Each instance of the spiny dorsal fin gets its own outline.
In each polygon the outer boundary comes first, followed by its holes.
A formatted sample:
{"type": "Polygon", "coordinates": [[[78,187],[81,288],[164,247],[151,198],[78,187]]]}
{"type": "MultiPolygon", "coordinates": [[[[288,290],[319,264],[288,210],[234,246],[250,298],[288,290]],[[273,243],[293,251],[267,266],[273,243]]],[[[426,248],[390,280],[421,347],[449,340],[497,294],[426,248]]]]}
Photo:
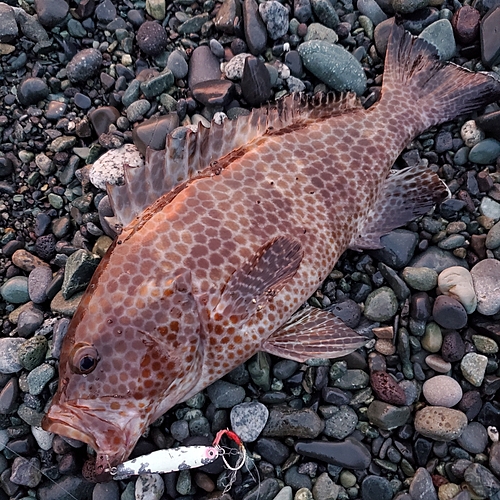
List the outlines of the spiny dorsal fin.
{"type": "Polygon", "coordinates": [[[125,166],[125,183],[120,186],[108,186],[108,191],[116,222],[125,227],[138,215],[158,199],[186,180],[204,176],[204,171],[232,152],[244,147],[249,148],[253,142],[265,136],[284,132],[289,127],[303,127],[313,121],[320,121],[335,115],[351,111],[362,107],[355,94],[350,93],[337,97],[333,94],[317,94],[311,97],[302,94],[291,94],[275,104],[252,110],[249,116],[241,116],[234,120],[225,120],[220,124],[212,122],[210,129],[199,124],[196,132],[188,127],[177,128],[167,137],[165,150],[155,151],[148,148],[144,167],[138,168],[125,166]]]}

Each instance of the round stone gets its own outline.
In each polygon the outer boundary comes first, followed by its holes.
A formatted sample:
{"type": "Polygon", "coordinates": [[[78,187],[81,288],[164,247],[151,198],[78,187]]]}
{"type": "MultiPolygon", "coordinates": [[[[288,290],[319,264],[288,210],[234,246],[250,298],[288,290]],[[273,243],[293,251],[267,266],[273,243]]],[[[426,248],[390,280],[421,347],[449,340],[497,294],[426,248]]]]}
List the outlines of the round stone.
{"type": "Polygon", "coordinates": [[[145,21],[139,28],[136,35],[137,43],[139,47],[146,55],[153,56],[158,55],[166,49],[168,42],[168,38],[165,30],[160,23],[152,21],[145,21]]]}
{"type": "Polygon", "coordinates": [[[358,422],[358,418],[356,412],[350,407],[346,405],[342,405],[341,407],[335,410],[333,415],[326,419],[323,434],[334,439],[343,439],[353,433],[358,422]]]}
{"type": "Polygon", "coordinates": [[[363,481],[361,485],[361,496],[363,500],[371,500],[375,499],[380,500],[392,500],[394,493],[394,491],[389,480],[385,478],[380,476],[371,475],[366,477],[363,481]]]}
{"type": "Polygon", "coordinates": [[[433,316],[435,321],[442,327],[446,329],[459,329],[464,327],[467,323],[467,313],[462,304],[455,299],[444,295],[440,295],[435,300],[433,308],[433,316]]]}
{"type": "Polygon", "coordinates": [[[364,316],[370,320],[380,322],[385,322],[391,320],[397,312],[398,302],[395,294],[391,288],[387,287],[382,287],[376,290],[375,290],[369,294],[365,302],[364,316]]]}
{"type": "Polygon", "coordinates": [[[416,290],[421,291],[427,291],[432,290],[436,287],[438,275],[435,270],[429,268],[423,267],[405,267],[402,272],[402,276],[406,283],[411,287],[416,290]]]}
{"type": "Polygon", "coordinates": [[[8,279],[0,288],[0,294],[5,301],[9,303],[16,304],[21,304],[25,303],[29,301],[28,283],[28,279],[24,276],[15,276],[8,279]]]}
{"type": "Polygon", "coordinates": [[[173,74],[176,79],[180,79],[185,78],[188,72],[188,65],[185,58],[179,50],[174,50],[169,56],[167,62],[167,66],[173,74]]]}
{"type": "Polygon", "coordinates": [[[500,155],[500,142],[492,138],[488,138],[481,141],[474,146],[469,153],[469,161],[483,165],[487,165],[495,162],[500,155]]]}
{"type": "Polygon", "coordinates": [[[440,59],[444,61],[451,59],[455,55],[456,49],[455,38],[454,38],[452,25],[448,19],[439,19],[425,28],[419,35],[419,37],[429,42],[437,48],[440,59]]]}
{"type": "Polygon", "coordinates": [[[81,83],[95,76],[99,70],[101,66],[103,58],[101,52],[96,49],[90,48],[79,51],[71,60],[66,68],[68,78],[73,83],[81,83]]]}
{"type": "Polygon", "coordinates": [[[450,408],[458,404],[462,397],[463,393],[459,383],[454,379],[445,375],[438,375],[429,379],[424,383],[422,388],[424,397],[431,405],[438,406],[442,406],[450,408]]]}
{"type": "Polygon", "coordinates": [[[207,393],[209,398],[216,408],[230,408],[242,402],[245,396],[245,390],[241,387],[222,380],[218,380],[207,388],[207,393]]]}
{"type": "Polygon", "coordinates": [[[474,266],[471,271],[472,280],[478,303],[477,307],[477,311],[481,314],[488,316],[493,315],[500,311],[500,288],[498,284],[500,281],[500,261],[493,259],[484,259],[474,266]]]}
{"type": "Polygon", "coordinates": [[[245,442],[253,442],[258,438],[265,426],[269,415],[268,409],[262,404],[256,401],[244,403],[235,406],[231,409],[230,418],[233,431],[245,442]]]}
{"type": "Polygon", "coordinates": [[[463,412],[445,407],[439,406],[429,406],[415,413],[414,429],[425,437],[433,439],[437,441],[449,441],[459,438],[468,423],[468,419],[463,412]]]}
{"type": "Polygon", "coordinates": [[[18,88],[17,95],[19,101],[23,106],[27,106],[31,105],[36,104],[40,101],[44,100],[48,95],[50,91],[48,86],[44,80],[40,78],[36,77],[29,77],[22,81],[18,88]]]}
{"type": "Polygon", "coordinates": [[[35,0],[35,8],[39,22],[44,26],[49,28],[53,28],[64,20],[69,10],[69,6],[65,0],[52,1],[50,0],[35,0]]]}
{"type": "Polygon", "coordinates": [[[444,361],[452,363],[461,360],[465,353],[465,345],[463,339],[457,331],[450,331],[444,336],[441,352],[444,361]]]}
{"type": "Polygon", "coordinates": [[[42,363],[45,357],[48,347],[47,339],[42,335],[37,335],[29,339],[19,346],[17,353],[19,362],[26,370],[31,371],[42,363]]]}
{"type": "Polygon", "coordinates": [[[470,422],[464,430],[462,434],[457,441],[461,447],[470,453],[476,454],[484,452],[488,444],[488,434],[486,428],[480,422],[470,422]]]}
{"type": "Polygon", "coordinates": [[[438,352],[441,348],[443,340],[443,336],[440,328],[435,322],[431,322],[426,325],[424,334],[421,340],[421,344],[423,348],[429,352],[434,353],[438,352]]]}

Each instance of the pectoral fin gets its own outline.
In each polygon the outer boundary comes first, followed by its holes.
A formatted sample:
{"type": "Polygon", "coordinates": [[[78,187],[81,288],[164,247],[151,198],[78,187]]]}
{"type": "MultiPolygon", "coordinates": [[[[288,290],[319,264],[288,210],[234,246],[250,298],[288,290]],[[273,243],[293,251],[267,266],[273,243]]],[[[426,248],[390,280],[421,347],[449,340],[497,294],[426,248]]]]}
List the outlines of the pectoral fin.
{"type": "Polygon", "coordinates": [[[289,321],[269,337],[262,345],[262,350],[280,357],[302,362],[312,358],[334,358],[346,355],[364,345],[368,340],[345,325],[341,320],[331,313],[320,309],[308,306],[291,317],[289,321]]]}
{"type": "Polygon", "coordinates": [[[214,312],[225,317],[237,316],[238,322],[252,315],[276,295],[295,274],[300,265],[303,255],[301,244],[297,241],[287,236],[280,236],[263,245],[242,267],[232,274],[223,291],[219,302],[214,312]]]}

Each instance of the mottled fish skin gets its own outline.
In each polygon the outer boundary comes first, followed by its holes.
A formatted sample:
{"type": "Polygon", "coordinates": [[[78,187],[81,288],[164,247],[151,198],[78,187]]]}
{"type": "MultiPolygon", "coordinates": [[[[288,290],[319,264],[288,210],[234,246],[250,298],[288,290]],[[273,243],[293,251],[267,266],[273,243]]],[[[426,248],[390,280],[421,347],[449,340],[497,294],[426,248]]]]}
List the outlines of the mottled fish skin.
{"type": "Polygon", "coordinates": [[[89,443],[104,461],[114,465],[127,458],[145,428],[167,410],[219,379],[261,349],[302,361],[313,355],[340,356],[364,344],[336,319],[319,310],[300,313],[296,320],[290,318],[326,277],[345,249],[376,246],[380,235],[428,210],[446,191],[432,172],[410,170],[387,179],[388,171],[406,144],[424,129],[500,97],[500,84],[483,75],[471,74],[452,66],[442,67],[425,41],[416,42],[398,28],[392,34],[393,58],[387,60],[382,100],[367,111],[353,104],[345,113],[269,132],[241,150],[220,160],[217,175],[207,175],[182,185],[173,195],[165,197],[126,227],[100,265],[72,321],[62,349],[59,368],[60,386],[43,424],[45,429],[89,443]],[[441,78],[430,79],[426,62],[441,78]],[[417,200],[407,205],[406,190],[417,200]],[[408,69],[397,68],[403,59],[408,69]],[[464,85],[451,83],[462,77],[464,85]]]}

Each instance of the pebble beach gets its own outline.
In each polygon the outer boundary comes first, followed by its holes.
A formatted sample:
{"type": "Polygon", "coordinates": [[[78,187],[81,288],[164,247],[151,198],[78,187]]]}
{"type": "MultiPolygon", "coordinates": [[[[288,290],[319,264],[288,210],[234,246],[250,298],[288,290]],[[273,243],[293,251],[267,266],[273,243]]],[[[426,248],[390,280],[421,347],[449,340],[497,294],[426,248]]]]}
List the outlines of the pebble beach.
{"type": "Polygon", "coordinates": [[[367,109],[380,97],[385,49],[395,17],[410,32],[435,46],[440,58],[473,71],[488,71],[500,79],[500,0],[243,0],[137,0],[8,0],[0,4],[0,500],[206,500],[500,500],[500,353],[500,105],[493,103],[475,114],[432,128],[409,143],[393,168],[426,167],[439,174],[452,196],[419,219],[382,237],[382,249],[362,252],[347,251],[308,303],[332,312],[367,339],[366,347],[340,359],[317,359],[299,363],[261,353],[156,421],[141,438],[132,456],[140,456],[159,449],[211,444],[219,430],[230,428],[243,440],[247,454],[246,465],[232,475],[220,459],[202,468],[94,484],[85,477],[85,463],[94,452],[85,444],[46,432],[39,426],[59,382],[57,369],[62,339],[85,289],[115,235],[105,185],[124,183],[123,165],[143,166],[146,149],[163,150],[166,136],[183,137],[186,131],[248,116],[252,109],[295,92],[355,92],[367,109]]]}

